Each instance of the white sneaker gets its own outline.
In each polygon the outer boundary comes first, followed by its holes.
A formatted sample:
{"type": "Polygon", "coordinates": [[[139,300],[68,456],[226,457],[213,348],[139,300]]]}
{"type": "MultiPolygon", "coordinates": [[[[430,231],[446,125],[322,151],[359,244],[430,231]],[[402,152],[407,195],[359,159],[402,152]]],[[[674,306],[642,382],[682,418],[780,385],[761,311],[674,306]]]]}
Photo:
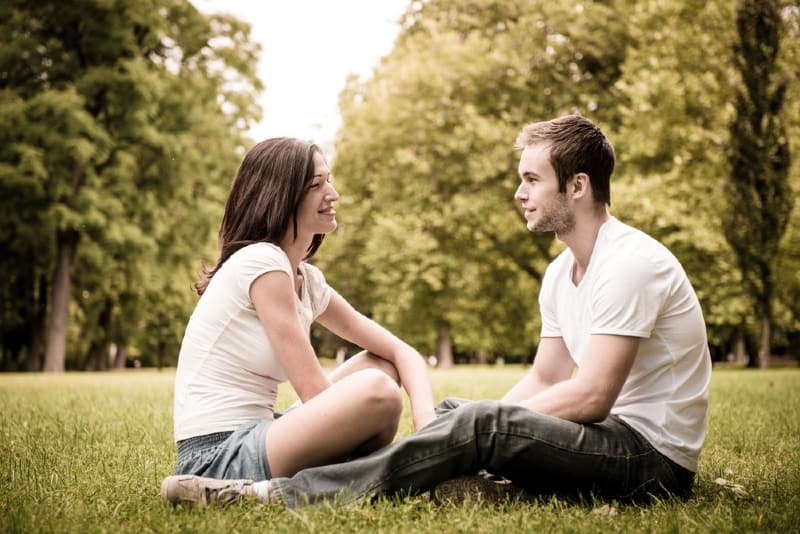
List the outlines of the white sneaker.
{"type": "Polygon", "coordinates": [[[175,505],[179,504],[198,505],[202,506],[210,504],[225,505],[250,499],[255,500],[256,496],[252,489],[253,480],[225,480],[202,477],[191,475],[176,475],[165,478],[162,482],[160,493],[162,499],[175,505]]]}

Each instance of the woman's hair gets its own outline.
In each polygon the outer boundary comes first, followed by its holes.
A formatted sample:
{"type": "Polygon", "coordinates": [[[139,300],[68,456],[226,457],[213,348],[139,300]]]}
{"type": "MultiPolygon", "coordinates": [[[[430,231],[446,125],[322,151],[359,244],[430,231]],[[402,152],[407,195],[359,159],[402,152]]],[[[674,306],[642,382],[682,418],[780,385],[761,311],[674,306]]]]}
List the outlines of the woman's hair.
{"type": "MultiPolygon", "coordinates": [[[[316,144],[292,138],[272,138],[258,143],[245,156],[232,183],[220,229],[219,236],[221,250],[219,260],[213,269],[203,267],[199,281],[194,285],[198,294],[202,295],[214,275],[234,252],[250,244],[261,242],[278,244],[291,228],[295,239],[297,238],[297,213],[299,205],[313,180],[314,170],[314,153],[323,153],[316,144]]],[[[324,235],[316,233],[304,259],[310,259],[322,243],[324,235]]]]}

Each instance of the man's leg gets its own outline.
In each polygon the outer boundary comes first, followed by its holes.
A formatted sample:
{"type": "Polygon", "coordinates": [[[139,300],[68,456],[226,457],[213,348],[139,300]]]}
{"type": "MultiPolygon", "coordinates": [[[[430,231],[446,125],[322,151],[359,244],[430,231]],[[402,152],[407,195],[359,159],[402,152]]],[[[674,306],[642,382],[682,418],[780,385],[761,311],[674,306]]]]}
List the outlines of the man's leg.
{"type": "Polygon", "coordinates": [[[477,473],[481,468],[507,478],[519,485],[537,491],[595,491],[604,496],[625,498],[648,493],[677,492],[679,485],[667,461],[637,434],[614,417],[594,425],[582,425],[539,414],[521,407],[503,404],[498,401],[475,401],[465,403],[446,413],[420,431],[366,457],[349,462],[304,470],[289,478],[275,478],[270,482],[274,498],[293,508],[304,503],[338,498],[344,503],[380,494],[417,493],[432,489],[436,484],[461,475],[477,473]]]}

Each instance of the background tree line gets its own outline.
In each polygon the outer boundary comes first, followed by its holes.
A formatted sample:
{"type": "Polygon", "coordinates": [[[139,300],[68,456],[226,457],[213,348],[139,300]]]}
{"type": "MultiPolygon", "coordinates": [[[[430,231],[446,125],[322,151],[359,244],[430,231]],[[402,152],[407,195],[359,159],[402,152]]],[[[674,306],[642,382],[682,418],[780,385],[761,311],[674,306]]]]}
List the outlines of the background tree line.
{"type": "MultiPolygon", "coordinates": [[[[799,64],[800,12],[797,3],[774,0],[650,1],[430,0],[410,3],[396,45],[365,81],[350,79],[339,100],[344,123],[336,139],[333,163],[341,198],[340,227],[326,242],[317,259],[332,285],[363,310],[446,365],[454,358],[529,360],[538,341],[537,293],[545,265],[561,249],[551,236],[529,234],[513,202],[518,154],[511,147],[517,131],[527,122],[578,112],[599,123],[613,140],[619,157],[612,190],[612,213],[666,243],[683,263],[702,301],[715,358],[760,353],[764,365],[770,353],[800,354],[800,221],[795,194],[800,184],[797,160],[790,157],[800,138],[799,64]]],[[[230,17],[202,15],[185,0],[88,0],[78,3],[8,1],[0,10],[0,106],[0,236],[2,369],[101,368],[138,359],[147,365],[175,363],[184,326],[196,299],[190,288],[201,262],[216,259],[216,231],[230,180],[249,142],[243,132],[260,115],[254,100],[261,86],[253,71],[259,49],[249,39],[247,25],[230,17]]],[[[313,339],[322,354],[331,356],[341,342],[314,328],[313,339]]]]}

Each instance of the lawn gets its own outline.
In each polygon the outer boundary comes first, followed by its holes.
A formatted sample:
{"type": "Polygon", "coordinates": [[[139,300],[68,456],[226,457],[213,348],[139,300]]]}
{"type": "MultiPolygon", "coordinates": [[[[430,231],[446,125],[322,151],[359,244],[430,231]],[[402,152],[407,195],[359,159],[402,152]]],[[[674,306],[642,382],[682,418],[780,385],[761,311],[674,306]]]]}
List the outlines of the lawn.
{"type": "MultiPolygon", "coordinates": [[[[244,504],[225,509],[175,509],[160,502],[157,492],[162,478],[172,472],[175,456],[171,435],[172,370],[50,375],[0,375],[2,496],[0,500],[0,532],[178,532],[377,532],[591,532],[636,531],[659,532],[800,532],[800,369],[757,371],[726,369],[713,371],[709,435],[700,464],[695,495],[689,502],[663,501],[645,507],[598,503],[573,504],[553,498],[544,498],[532,504],[514,502],[497,505],[470,502],[457,506],[436,506],[425,496],[338,508],[322,505],[293,512],[279,507],[244,504]]],[[[509,366],[501,368],[466,367],[432,373],[436,399],[451,395],[475,398],[499,397],[522,373],[519,367],[509,366]]],[[[281,389],[279,407],[287,406],[294,400],[291,388],[281,389]]],[[[410,420],[406,415],[399,434],[411,432],[410,420]]]]}

